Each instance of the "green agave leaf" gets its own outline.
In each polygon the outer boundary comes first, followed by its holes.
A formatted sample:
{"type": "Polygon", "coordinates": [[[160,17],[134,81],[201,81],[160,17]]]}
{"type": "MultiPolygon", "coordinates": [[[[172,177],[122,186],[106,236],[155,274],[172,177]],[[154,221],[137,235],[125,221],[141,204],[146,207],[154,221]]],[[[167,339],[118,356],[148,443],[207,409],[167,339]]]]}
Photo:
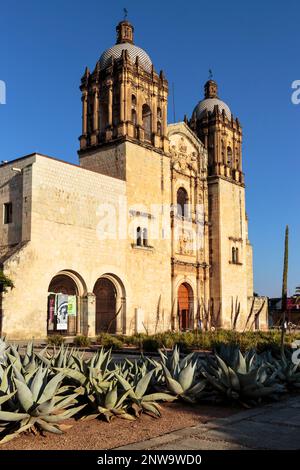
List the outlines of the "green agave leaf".
{"type": "Polygon", "coordinates": [[[136,395],[132,388],[132,387],[129,382],[120,375],[119,374],[115,374],[115,375],[119,382],[122,386],[124,389],[124,390],[129,392],[129,396],[134,399],[136,398],[136,395]]]}
{"type": "Polygon", "coordinates": [[[197,395],[202,391],[204,390],[207,384],[207,380],[203,379],[198,382],[192,387],[188,390],[188,394],[191,395],[197,395]]]}
{"type": "Polygon", "coordinates": [[[54,425],[48,424],[47,422],[42,419],[37,419],[36,421],[39,426],[40,426],[42,430],[56,434],[63,434],[63,431],[56,426],[54,425]]]}
{"type": "Polygon", "coordinates": [[[11,393],[6,395],[0,396],[0,405],[1,405],[7,401],[11,398],[16,394],[16,391],[15,391],[11,393]]]}
{"type": "Polygon", "coordinates": [[[129,389],[129,391],[125,391],[121,397],[120,398],[116,405],[116,408],[119,408],[124,402],[128,396],[130,391],[129,389]]]}
{"type": "Polygon", "coordinates": [[[34,401],[38,401],[39,396],[42,390],[42,387],[47,370],[42,370],[44,369],[40,366],[37,371],[35,376],[31,384],[30,388],[33,398],[34,401]]]}
{"type": "Polygon", "coordinates": [[[177,397],[168,394],[166,393],[161,393],[157,392],[159,393],[155,393],[147,395],[144,396],[142,401],[144,402],[165,401],[171,402],[177,399],[175,398],[177,397]]]}
{"type": "Polygon", "coordinates": [[[108,409],[114,408],[117,402],[118,395],[117,390],[117,386],[116,386],[109,391],[108,392],[105,398],[105,407],[108,409]]]}
{"type": "Polygon", "coordinates": [[[14,412],[2,411],[0,409],[0,421],[4,421],[11,422],[11,421],[15,422],[20,421],[23,419],[29,418],[30,416],[29,414],[25,413],[18,413],[14,412]]]}
{"type": "Polygon", "coordinates": [[[148,412],[149,412],[159,417],[161,416],[158,405],[153,403],[143,402],[142,403],[142,408],[148,412]]]}
{"type": "Polygon", "coordinates": [[[179,382],[178,383],[175,379],[166,376],[166,382],[170,391],[176,395],[181,395],[184,391],[182,387],[179,382]]]}
{"type": "Polygon", "coordinates": [[[141,379],[140,379],[135,389],[135,393],[138,398],[142,398],[143,396],[146,392],[150,382],[152,376],[154,371],[153,370],[149,372],[141,379]]]}
{"type": "Polygon", "coordinates": [[[18,399],[23,409],[27,412],[34,404],[34,402],[32,394],[30,390],[26,384],[22,382],[15,378],[14,381],[16,386],[18,399]]]}
{"type": "Polygon", "coordinates": [[[228,372],[231,384],[231,388],[232,388],[237,391],[241,390],[240,389],[240,384],[239,379],[237,375],[231,367],[228,367],[228,372]]]}
{"type": "Polygon", "coordinates": [[[36,410],[38,414],[38,416],[41,415],[49,414],[54,408],[54,400],[52,397],[51,399],[46,401],[38,406],[36,410]]]}
{"type": "Polygon", "coordinates": [[[61,383],[64,377],[64,373],[59,373],[53,377],[47,384],[44,389],[42,394],[39,400],[39,404],[50,399],[54,396],[60,383],[61,383]]]}
{"type": "Polygon", "coordinates": [[[131,421],[135,421],[136,419],[136,418],[128,413],[124,412],[126,413],[123,413],[117,416],[120,417],[122,419],[130,420],[131,421]]]}
{"type": "Polygon", "coordinates": [[[46,422],[53,423],[60,422],[69,419],[80,411],[87,406],[87,404],[83,404],[83,405],[78,406],[68,410],[66,410],[62,413],[59,414],[43,415],[42,419],[46,421],[46,422]]]}
{"type": "Polygon", "coordinates": [[[181,386],[184,391],[188,390],[191,386],[193,382],[196,363],[194,365],[190,362],[184,369],[182,369],[179,375],[178,380],[181,386]]]}

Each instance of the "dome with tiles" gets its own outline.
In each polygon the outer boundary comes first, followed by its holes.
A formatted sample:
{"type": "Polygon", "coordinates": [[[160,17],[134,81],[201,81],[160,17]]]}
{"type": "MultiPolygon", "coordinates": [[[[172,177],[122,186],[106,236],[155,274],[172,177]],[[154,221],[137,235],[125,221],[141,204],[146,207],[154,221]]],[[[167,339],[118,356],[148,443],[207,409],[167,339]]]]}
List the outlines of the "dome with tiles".
{"type": "Polygon", "coordinates": [[[132,25],[127,21],[121,21],[116,28],[117,32],[117,42],[115,45],[104,51],[100,58],[100,69],[102,70],[111,65],[112,61],[121,57],[123,49],[127,51],[130,59],[135,64],[137,57],[140,65],[146,72],[150,73],[152,69],[152,62],[148,54],[141,48],[133,44],[133,35],[134,29],[132,25]]]}
{"type": "Polygon", "coordinates": [[[230,121],[232,112],[229,107],[225,102],[218,98],[217,93],[217,83],[213,80],[209,80],[205,85],[204,89],[205,91],[205,98],[198,103],[194,109],[192,117],[198,120],[202,118],[203,115],[207,112],[213,112],[216,105],[217,105],[221,114],[224,110],[226,116],[230,121]]]}

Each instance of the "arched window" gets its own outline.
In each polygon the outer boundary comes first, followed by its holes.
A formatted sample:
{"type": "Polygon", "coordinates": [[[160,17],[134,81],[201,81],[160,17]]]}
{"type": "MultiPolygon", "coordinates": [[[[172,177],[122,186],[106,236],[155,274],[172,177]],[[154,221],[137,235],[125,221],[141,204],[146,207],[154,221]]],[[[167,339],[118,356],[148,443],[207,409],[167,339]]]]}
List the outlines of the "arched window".
{"type": "Polygon", "coordinates": [[[239,250],[240,249],[236,248],[235,259],[235,261],[238,265],[239,261],[239,250]]]}
{"type": "Polygon", "coordinates": [[[143,230],[143,246],[148,246],[148,231],[145,227],[143,230]]]}
{"type": "Polygon", "coordinates": [[[162,112],[160,107],[158,107],[157,110],[157,119],[161,120],[162,116],[162,112]]]}
{"type": "Polygon", "coordinates": [[[232,150],[230,146],[228,146],[227,149],[227,165],[231,167],[232,165],[232,150]]]}
{"type": "Polygon", "coordinates": [[[136,232],[136,245],[138,246],[142,246],[142,234],[141,227],[137,227],[136,232]]]}
{"type": "Polygon", "coordinates": [[[235,265],[236,261],[236,248],[234,247],[232,247],[232,263],[234,263],[235,265]]]}
{"type": "Polygon", "coordinates": [[[188,215],[188,195],[186,190],[182,187],[178,189],[177,194],[177,214],[183,217],[187,217],[188,215]]]}
{"type": "Polygon", "coordinates": [[[136,104],[136,97],[133,93],[132,98],[132,106],[134,106],[135,108],[136,104]]]}
{"type": "Polygon", "coordinates": [[[151,112],[150,107],[146,104],[144,104],[142,108],[142,117],[144,132],[144,139],[150,142],[151,142],[152,133],[151,118],[151,112]]]}

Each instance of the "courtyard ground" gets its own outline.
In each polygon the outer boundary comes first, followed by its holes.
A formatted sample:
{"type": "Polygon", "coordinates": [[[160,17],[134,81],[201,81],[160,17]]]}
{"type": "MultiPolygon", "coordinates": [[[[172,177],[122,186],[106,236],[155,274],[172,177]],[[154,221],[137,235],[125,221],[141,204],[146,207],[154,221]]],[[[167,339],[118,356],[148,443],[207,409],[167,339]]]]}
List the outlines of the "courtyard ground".
{"type": "Polygon", "coordinates": [[[116,419],[109,424],[98,420],[77,422],[70,420],[66,423],[73,426],[62,435],[45,434],[45,436],[23,435],[0,447],[0,450],[64,450],[93,450],[109,449],[132,450],[221,450],[250,449],[289,450],[300,450],[300,396],[293,396],[278,402],[247,410],[235,406],[213,405],[202,405],[192,406],[180,403],[167,404],[162,406],[162,418],[155,419],[145,415],[139,420],[132,422],[116,419]]]}
{"type": "Polygon", "coordinates": [[[124,445],[132,444],[168,434],[173,431],[183,429],[192,426],[196,426],[202,423],[207,423],[216,418],[227,417],[239,412],[242,409],[238,406],[232,407],[217,405],[201,405],[193,406],[186,404],[178,403],[162,404],[162,417],[157,419],[146,415],[135,421],[130,421],[119,419],[114,419],[110,424],[100,420],[86,421],[78,421],[70,420],[64,423],[73,426],[62,435],[56,435],[48,433],[45,436],[29,434],[27,435],[23,434],[4,445],[0,446],[0,450],[51,450],[55,449],[62,450],[95,450],[115,448],[124,445]]]}
{"type": "Polygon", "coordinates": [[[167,434],[156,438],[145,440],[136,444],[119,447],[118,449],[139,450],[244,450],[248,449],[273,450],[300,450],[300,396],[289,398],[280,402],[262,407],[240,412],[231,416],[218,418],[167,434]]]}

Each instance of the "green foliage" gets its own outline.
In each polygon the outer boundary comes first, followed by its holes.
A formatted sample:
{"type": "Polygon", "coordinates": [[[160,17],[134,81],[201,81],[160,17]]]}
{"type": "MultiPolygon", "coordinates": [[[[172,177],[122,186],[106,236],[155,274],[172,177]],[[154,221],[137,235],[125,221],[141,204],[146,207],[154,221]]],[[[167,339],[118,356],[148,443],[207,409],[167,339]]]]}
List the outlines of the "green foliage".
{"type": "Polygon", "coordinates": [[[9,290],[7,289],[12,289],[14,288],[14,284],[13,281],[4,274],[3,270],[0,269],[0,292],[6,293],[9,290]]]}
{"type": "Polygon", "coordinates": [[[123,345],[123,343],[121,340],[114,336],[107,333],[101,333],[101,334],[97,336],[97,343],[98,343],[105,348],[118,349],[122,349],[123,345]]]}
{"type": "Polygon", "coordinates": [[[91,343],[91,342],[90,338],[84,335],[79,335],[74,338],[74,345],[77,347],[89,347],[91,343]]]}
{"type": "MultiPolygon", "coordinates": [[[[216,352],[200,355],[196,352],[182,355],[177,345],[170,354],[165,348],[159,350],[159,359],[154,359],[143,354],[137,359],[132,360],[128,358],[119,362],[113,362],[111,350],[107,350],[103,347],[86,359],[84,352],[64,346],[35,350],[32,342],[24,349],[0,339],[0,442],[5,442],[25,431],[62,433],[61,422],[73,416],[84,419],[100,418],[109,422],[115,418],[135,420],[144,412],[156,418],[162,414],[159,402],[180,399],[191,403],[195,403],[214,398],[238,402],[250,407],[266,399],[276,399],[289,388],[299,392],[300,386],[300,365],[293,362],[292,350],[286,348],[283,355],[269,350],[259,354],[254,348],[243,354],[240,349],[241,334],[235,332],[218,331],[210,334],[209,339],[216,352]]],[[[174,338],[171,333],[155,336],[159,343],[171,338],[179,344],[184,336],[188,344],[200,345],[209,338],[206,333],[191,332],[187,334],[177,333],[174,338]]],[[[273,338],[274,344],[278,344],[278,332],[253,332],[247,340],[247,346],[261,344],[273,338]]],[[[139,341],[144,341],[149,336],[139,336],[139,341]]]]}
{"type": "Polygon", "coordinates": [[[193,352],[192,353],[180,359],[179,347],[175,347],[171,355],[168,356],[166,352],[160,351],[162,369],[164,377],[165,388],[172,394],[183,399],[183,400],[194,404],[200,397],[206,385],[206,380],[201,377],[197,376],[197,361],[193,352]]]}
{"type": "Polygon", "coordinates": [[[276,398],[278,394],[285,392],[285,388],[282,384],[278,383],[276,371],[263,361],[258,361],[255,352],[249,352],[244,357],[238,348],[223,346],[220,351],[220,355],[216,354],[213,357],[209,356],[206,361],[202,361],[202,373],[212,388],[228,399],[252,404],[266,397],[276,398]]]}
{"type": "Polygon", "coordinates": [[[53,335],[49,335],[47,338],[47,343],[50,345],[58,346],[62,344],[64,344],[65,340],[63,336],[62,335],[54,334],[53,335]]]}

